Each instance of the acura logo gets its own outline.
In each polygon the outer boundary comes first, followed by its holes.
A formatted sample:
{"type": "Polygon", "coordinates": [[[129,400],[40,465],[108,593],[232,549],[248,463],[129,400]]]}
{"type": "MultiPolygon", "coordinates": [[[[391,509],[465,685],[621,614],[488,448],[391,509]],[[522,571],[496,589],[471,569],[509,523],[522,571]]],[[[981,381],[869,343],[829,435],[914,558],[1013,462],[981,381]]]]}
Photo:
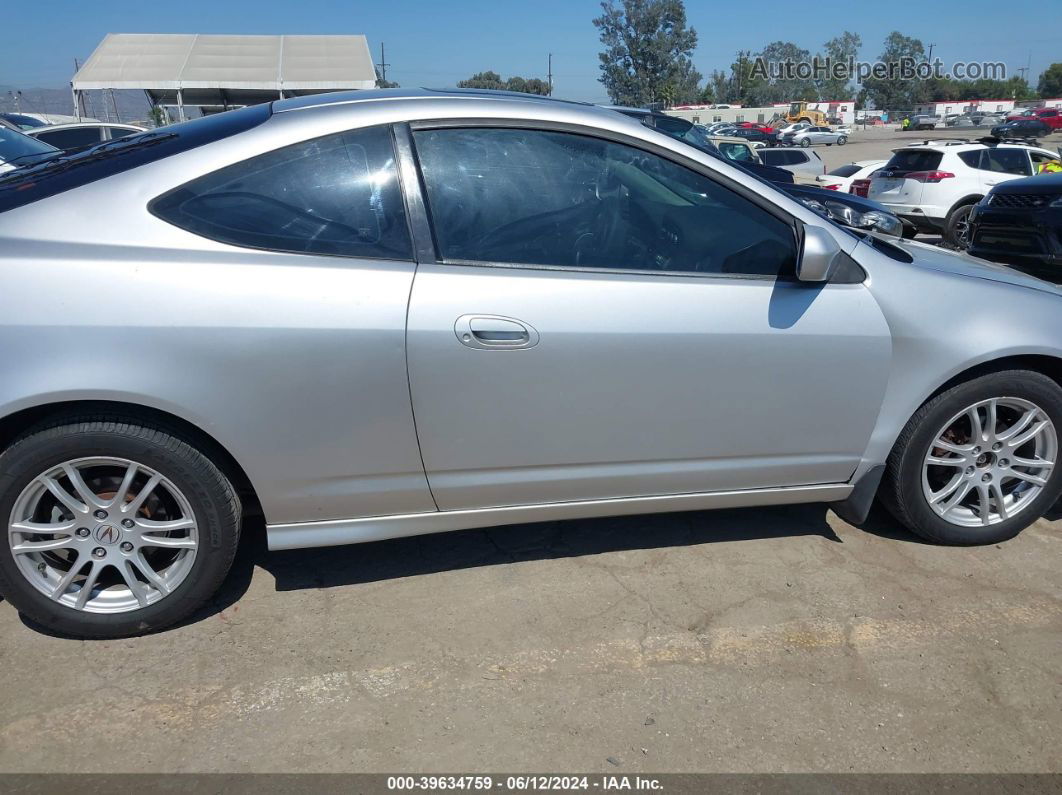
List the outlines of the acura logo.
{"type": "Polygon", "coordinates": [[[116,543],[120,537],[120,532],[117,527],[109,524],[104,524],[97,527],[94,533],[94,538],[98,543],[110,545],[116,543]]]}

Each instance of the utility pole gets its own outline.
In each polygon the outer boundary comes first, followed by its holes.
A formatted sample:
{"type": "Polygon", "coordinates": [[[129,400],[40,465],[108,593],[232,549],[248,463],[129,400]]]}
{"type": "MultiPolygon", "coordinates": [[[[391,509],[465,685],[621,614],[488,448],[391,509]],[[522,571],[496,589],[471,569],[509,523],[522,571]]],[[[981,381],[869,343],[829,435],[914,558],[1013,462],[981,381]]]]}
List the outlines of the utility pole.
{"type": "Polygon", "coordinates": [[[552,53],[548,53],[548,73],[547,77],[548,87],[548,96],[552,96],[553,86],[552,63],[552,53]]]}
{"type": "Polygon", "coordinates": [[[935,43],[931,43],[929,46],[929,51],[927,61],[931,63],[932,63],[932,56],[933,50],[935,46],[935,43]]]}
{"type": "Polygon", "coordinates": [[[385,56],[385,45],[381,40],[380,47],[381,54],[380,57],[380,63],[377,65],[380,70],[380,78],[381,82],[386,83],[386,70],[389,65],[386,61],[385,56]]]}

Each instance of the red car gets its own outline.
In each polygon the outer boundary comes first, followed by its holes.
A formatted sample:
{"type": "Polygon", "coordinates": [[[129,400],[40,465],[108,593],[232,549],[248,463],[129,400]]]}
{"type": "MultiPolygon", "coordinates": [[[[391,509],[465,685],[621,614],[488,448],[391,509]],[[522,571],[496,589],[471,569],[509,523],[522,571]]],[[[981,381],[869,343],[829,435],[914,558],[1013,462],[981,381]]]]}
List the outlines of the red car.
{"type": "Polygon", "coordinates": [[[741,122],[738,126],[742,128],[755,129],[768,134],[772,134],[776,131],[773,127],[763,124],[751,122],[741,122]]]}
{"type": "Polygon", "coordinates": [[[1006,117],[1008,121],[1032,118],[1039,119],[1053,129],[1062,129],[1062,110],[1055,108],[1035,108],[1013,113],[1006,117]]]}

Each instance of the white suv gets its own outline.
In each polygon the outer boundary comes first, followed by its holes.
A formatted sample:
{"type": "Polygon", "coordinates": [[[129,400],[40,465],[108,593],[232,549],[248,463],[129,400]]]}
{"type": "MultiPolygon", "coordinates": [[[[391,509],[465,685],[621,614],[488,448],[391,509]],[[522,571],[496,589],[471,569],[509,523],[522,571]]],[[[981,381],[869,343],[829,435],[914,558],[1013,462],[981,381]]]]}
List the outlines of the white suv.
{"type": "Polygon", "coordinates": [[[1046,161],[1059,161],[1059,153],[1028,145],[1003,143],[995,144],[975,143],[959,140],[938,140],[896,149],[887,164],[873,174],[867,197],[884,205],[920,231],[943,235],[946,242],[956,247],[966,248],[968,244],[968,221],[971,210],[992,187],[1002,182],[1034,175],[1046,161]]]}

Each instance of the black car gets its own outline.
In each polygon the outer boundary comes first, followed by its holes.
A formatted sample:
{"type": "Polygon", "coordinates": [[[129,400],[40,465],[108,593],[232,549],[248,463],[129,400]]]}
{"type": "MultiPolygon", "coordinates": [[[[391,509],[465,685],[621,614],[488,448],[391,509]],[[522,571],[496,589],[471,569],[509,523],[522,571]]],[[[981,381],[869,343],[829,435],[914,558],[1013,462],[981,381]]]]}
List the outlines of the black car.
{"type": "Polygon", "coordinates": [[[1062,173],[1049,173],[1003,183],[993,188],[974,209],[970,217],[970,254],[1006,264],[1048,281],[1062,284],[1062,173]]]}
{"type": "Polygon", "coordinates": [[[776,142],[774,133],[766,133],[759,129],[753,128],[743,128],[739,127],[724,133],[728,136],[740,137],[752,143],[762,142],[769,146],[773,146],[776,142]]]}
{"type": "Polygon", "coordinates": [[[1019,119],[995,126],[991,128],[991,135],[998,138],[1015,138],[1034,139],[1050,134],[1052,129],[1047,123],[1035,118],[1019,119]]]}

